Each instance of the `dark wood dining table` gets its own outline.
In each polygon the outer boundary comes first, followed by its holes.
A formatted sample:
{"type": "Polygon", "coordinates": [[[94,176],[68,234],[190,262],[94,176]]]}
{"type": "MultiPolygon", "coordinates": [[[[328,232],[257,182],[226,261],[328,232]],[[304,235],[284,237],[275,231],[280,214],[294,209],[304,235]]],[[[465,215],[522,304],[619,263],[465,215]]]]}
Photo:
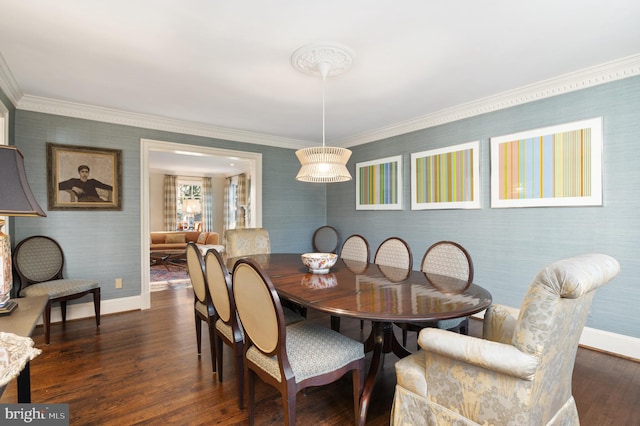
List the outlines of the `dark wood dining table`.
{"type": "MultiPolygon", "coordinates": [[[[490,293],[482,287],[441,276],[429,275],[419,271],[409,271],[385,266],[339,259],[327,274],[311,274],[302,263],[300,254],[264,254],[260,255],[244,256],[254,259],[264,270],[271,280],[280,296],[308,308],[328,313],[335,317],[346,317],[372,321],[371,333],[364,343],[366,353],[372,352],[371,363],[360,401],[360,425],[364,425],[370,400],[377,375],[384,361],[384,354],[392,352],[401,358],[411,353],[399,343],[393,332],[393,322],[419,322],[464,317],[484,310],[493,302],[490,293]]],[[[230,272],[237,258],[230,258],[227,262],[230,272]]]]}

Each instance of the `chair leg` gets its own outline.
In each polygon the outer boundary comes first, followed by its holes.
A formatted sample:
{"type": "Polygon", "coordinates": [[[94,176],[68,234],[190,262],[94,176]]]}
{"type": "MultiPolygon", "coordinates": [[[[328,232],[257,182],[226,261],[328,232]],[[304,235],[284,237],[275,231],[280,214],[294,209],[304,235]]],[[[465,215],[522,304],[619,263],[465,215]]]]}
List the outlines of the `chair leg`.
{"type": "Polygon", "coordinates": [[[236,344],[234,348],[235,355],[235,359],[236,379],[238,391],[238,403],[240,409],[244,409],[244,376],[243,355],[243,351],[242,344],[236,344]]]}
{"type": "Polygon", "coordinates": [[[65,323],[66,321],[67,304],[66,300],[61,300],[60,303],[61,310],[62,322],[65,323]]]}
{"type": "Polygon", "coordinates": [[[48,345],[50,342],[50,326],[51,308],[52,300],[48,301],[44,310],[42,314],[45,336],[45,343],[48,345]]]}
{"type": "Polygon", "coordinates": [[[211,358],[212,366],[212,372],[216,374],[216,358],[215,337],[215,330],[213,329],[213,325],[212,323],[208,323],[209,334],[211,358]]]}
{"type": "Polygon", "coordinates": [[[295,413],[296,405],[296,397],[295,392],[287,392],[287,395],[283,395],[283,407],[285,416],[284,423],[286,426],[295,425],[296,423],[296,411],[295,413]]]}
{"type": "Polygon", "coordinates": [[[245,376],[247,392],[247,396],[249,407],[249,420],[250,426],[254,426],[255,414],[255,372],[247,368],[244,369],[245,376]]]}
{"type": "Polygon", "coordinates": [[[100,288],[98,288],[93,291],[93,295],[94,309],[96,321],[96,327],[100,328],[100,320],[101,298],[101,292],[100,288]]]}
{"type": "Polygon", "coordinates": [[[218,377],[218,382],[222,382],[223,364],[223,342],[221,337],[216,333],[215,336],[215,352],[216,356],[217,364],[216,370],[214,370],[218,377]]]}
{"type": "Polygon", "coordinates": [[[405,348],[407,344],[407,341],[408,333],[406,329],[403,329],[402,332],[402,344],[405,348]]]}
{"type": "Polygon", "coordinates": [[[197,352],[200,356],[201,352],[201,320],[197,313],[195,315],[195,324],[197,343],[197,352]]]}

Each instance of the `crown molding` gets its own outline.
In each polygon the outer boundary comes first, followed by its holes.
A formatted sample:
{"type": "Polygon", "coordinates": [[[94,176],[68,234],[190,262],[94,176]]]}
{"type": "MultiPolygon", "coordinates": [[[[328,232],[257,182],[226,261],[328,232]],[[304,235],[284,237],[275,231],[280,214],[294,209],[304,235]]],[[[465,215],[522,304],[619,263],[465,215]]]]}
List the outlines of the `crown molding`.
{"type": "Polygon", "coordinates": [[[309,146],[309,142],[305,141],[264,134],[225,128],[210,125],[130,112],[47,98],[28,95],[24,95],[17,104],[18,109],[23,110],[110,123],[191,135],[248,143],[293,149],[298,149],[309,146]]]}
{"type": "Polygon", "coordinates": [[[385,139],[487,113],[591,87],[635,76],[640,75],[640,54],[638,54],[570,73],[516,89],[504,92],[488,97],[449,108],[388,127],[374,130],[334,142],[335,146],[349,147],[385,139]]]}
{"type": "MultiPolygon", "coordinates": [[[[411,120],[339,140],[332,143],[334,146],[351,147],[400,135],[535,101],[635,76],[640,75],[640,54],[627,57],[571,73],[471,102],[446,109],[411,120]]],[[[97,121],[199,136],[292,149],[298,149],[310,146],[312,142],[213,126],[190,122],[63,101],[23,94],[0,54],[0,86],[18,109],[97,121]]]]}
{"type": "Polygon", "coordinates": [[[6,63],[1,53],[0,54],[0,88],[6,95],[15,107],[17,105],[19,100],[23,97],[23,93],[12,74],[10,69],[6,63]]]}

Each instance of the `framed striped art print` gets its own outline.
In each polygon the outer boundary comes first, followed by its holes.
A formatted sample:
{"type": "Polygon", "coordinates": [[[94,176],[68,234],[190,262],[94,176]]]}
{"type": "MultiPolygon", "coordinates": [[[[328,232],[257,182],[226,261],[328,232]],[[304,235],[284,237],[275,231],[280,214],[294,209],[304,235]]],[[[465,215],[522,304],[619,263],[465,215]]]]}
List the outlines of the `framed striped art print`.
{"type": "Polygon", "coordinates": [[[356,165],[356,210],[402,210],[402,155],[358,163],[356,165]]]}
{"type": "Polygon", "coordinates": [[[602,118],[596,118],[491,138],[491,208],[522,207],[569,206],[602,206],[602,155],[603,147],[602,118]]]}
{"type": "Polygon", "coordinates": [[[480,208],[479,141],[467,143],[426,151],[411,154],[411,185],[412,191],[411,206],[412,210],[439,209],[473,209],[480,208]]]}

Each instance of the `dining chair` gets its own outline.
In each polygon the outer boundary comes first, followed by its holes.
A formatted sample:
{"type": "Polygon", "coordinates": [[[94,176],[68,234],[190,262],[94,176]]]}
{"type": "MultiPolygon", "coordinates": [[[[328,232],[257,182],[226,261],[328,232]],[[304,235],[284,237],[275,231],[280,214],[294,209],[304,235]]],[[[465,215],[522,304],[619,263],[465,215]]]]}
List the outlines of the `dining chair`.
{"type": "Polygon", "coordinates": [[[237,261],[233,270],[232,287],[239,317],[243,326],[245,335],[244,358],[243,356],[245,381],[249,407],[249,421],[253,426],[255,414],[255,384],[256,376],[266,383],[276,388],[282,396],[285,425],[295,425],[295,416],[296,394],[307,387],[325,385],[336,381],[352,371],[353,401],[356,424],[359,417],[359,401],[364,379],[364,347],[362,343],[305,319],[286,326],[283,310],[279,296],[270,279],[256,262],[245,258],[237,261]]]}
{"type": "Polygon", "coordinates": [[[353,234],[345,240],[342,246],[340,254],[340,258],[359,262],[368,263],[370,256],[370,251],[368,241],[362,236],[358,234],[353,234]]]}
{"type": "Polygon", "coordinates": [[[611,257],[603,254],[586,254],[555,262],[541,269],[531,284],[519,309],[493,303],[486,311],[481,338],[463,335],[427,327],[419,333],[419,344],[422,349],[396,362],[396,385],[390,424],[394,426],[434,424],[441,425],[576,425],[580,423],[575,401],[572,395],[572,377],[578,345],[597,289],[612,280],[620,272],[620,263],[611,257]]]}
{"type": "Polygon", "coordinates": [[[225,251],[227,258],[231,258],[241,256],[257,254],[269,254],[271,251],[269,234],[267,230],[263,228],[241,228],[239,229],[230,229],[224,231],[225,251]]]}
{"type": "Polygon", "coordinates": [[[186,249],[187,268],[194,294],[194,304],[195,326],[197,342],[197,354],[201,356],[202,322],[206,323],[208,328],[212,366],[212,372],[216,372],[215,326],[215,310],[210,296],[208,290],[207,278],[205,274],[205,270],[204,261],[201,253],[194,242],[188,242],[186,249]]]}
{"type": "Polygon", "coordinates": [[[215,315],[214,327],[215,339],[215,351],[217,358],[217,374],[219,383],[223,381],[223,343],[227,345],[232,349],[234,358],[234,366],[236,374],[236,383],[238,394],[238,405],[240,409],[244,409],[243,386],[244,382],[243,369],[243,361],[244,333],[240,322],[238,318],[232,290],[232,281],[221,255],[216,249],[209,249],[205,256],[205,269],[209,295],[214,307],[215,315]]]}
{"type": "Polygon", "coordinates": [[[327,226],[322,226],[317,229],[316,230],[313,235],[312,242],[313,248],[315,252],[328,253],[336,253],[339,243],[339,236],[337,231],[334,227],[326,225],[327,226]]]}
{"type": "Polygon", "coordinates": [[[374,258],[374,262],[376,265],[380,265],[392,267],[405,270],[411,270],[412,266],[412,255],[410,247],[403,239],[396,237],[390,237],[382,242],[376,251],[374,258]]]}
{"type": "MultiPolygon", "coordinates": [[[[410,273],[412,266],[412,253],[408,244],[403,239],[396,237],[389,237],[380,244],[374,256],[374,264],[377,264],[384,276],[391,277],[390,281],[397,282],[407,278],[410,273]],[[388,272],[384,271],[384,267],[392,268],[388,272]]],[[[365,322],[361,321],[361,330],[365,322]]]]}
{"type": "MultiPolygon", "coordinates": [[[[463,291],[472,283],[474,274],[473,263],[471,257],[465,248],[456,242],[448,241],[438,241],[428,248],[423,257],[420,270],[425,273],[426,278],[436,289],[450,294],[463,291]]],[[[418,332],[424,328],[438,328],[468,335],[469,325],[468,317],[441,320],[409,323],[396,323],[402,330],[402,344],[406,347],[408,331],[418,332]]]]}
{"type": "Polygon", "coordinates": [[[65,279],[63,275],[64,253],[59,243],[50,237],[38,235],[29,237],[21,241],[14,250],[13,263],[16,272],[19,278],[19,283],[17,287],[17,293],[19,297],[47,295],[49,299],[42,314],[46,344],[50,343],[51,308],[54,303],[60,303],[62,323],[66,323],[67,301],[83,297],[91,294],[93,299],[96,327],[100,328],[100,317],[101,289],[98,281],[90,279],[65,279]]]}
{"type": "MultiPolygon", "coordinates": [[[[370,250],[368,241],[362,235],[356,234],[352,234],[343,243],[340,253],[340,257],[349,269],[353,271],[363,271],[367,268],[370,256],[370,250]]],[[[340,317],[331,315],[331,328],[336,331],[340,331],[340,317]]],[[[364,321],[360,320],[360,328],[363,329],[364,325],[364,321]]]]}

